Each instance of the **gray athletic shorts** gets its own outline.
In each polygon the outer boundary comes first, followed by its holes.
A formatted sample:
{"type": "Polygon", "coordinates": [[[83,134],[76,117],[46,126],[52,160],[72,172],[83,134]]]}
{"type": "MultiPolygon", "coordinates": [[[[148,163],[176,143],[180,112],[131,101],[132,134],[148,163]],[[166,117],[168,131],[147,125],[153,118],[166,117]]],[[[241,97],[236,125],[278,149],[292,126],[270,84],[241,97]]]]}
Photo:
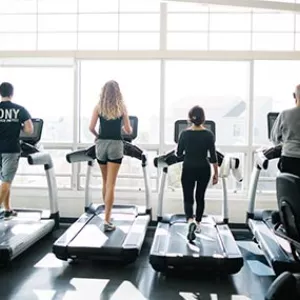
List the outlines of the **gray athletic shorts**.
{"type": "Polygon", "coordinates": [[[20,153],[4,153],[0,154],[0,180],[3,182],[11,183],[13,180],[16,174],[18,167],[19,163],[20,153]]]}
{"type": "Polygon", "coordinates": [[[124,145],[122,140],[110,140],[98,139],[96,142],[96,154],[97,160],[99,164],[107,164],[107,162],[109,162],[121,164],[122,162],[123,155],[124,151],[124,145]]]}

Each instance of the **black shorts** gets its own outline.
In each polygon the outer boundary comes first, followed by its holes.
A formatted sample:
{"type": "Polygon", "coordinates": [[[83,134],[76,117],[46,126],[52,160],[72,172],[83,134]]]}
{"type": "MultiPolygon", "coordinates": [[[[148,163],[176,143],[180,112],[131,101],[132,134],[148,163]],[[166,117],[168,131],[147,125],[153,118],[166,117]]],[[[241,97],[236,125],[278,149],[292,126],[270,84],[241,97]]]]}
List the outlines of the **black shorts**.
{"type": "Polygon", "coordinates": [[[111,160],[107,159],[107,161],[98,160],[97,158],[97,160],[98,164],[105,165],[109,162],[112,163],[121,164],[122,162],[122,158],[120,159],[111,160]]]}

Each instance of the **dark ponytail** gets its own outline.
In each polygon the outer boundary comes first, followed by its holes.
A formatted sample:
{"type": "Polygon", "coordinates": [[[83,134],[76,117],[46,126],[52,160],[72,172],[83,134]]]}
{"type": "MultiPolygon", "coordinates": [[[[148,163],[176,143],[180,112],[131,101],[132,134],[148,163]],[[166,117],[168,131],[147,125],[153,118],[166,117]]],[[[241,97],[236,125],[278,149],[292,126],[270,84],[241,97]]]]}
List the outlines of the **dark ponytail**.
{"type": "Polygon", "coordinates": [[[189,116],[189,119],[194,125],[199,126],[205,122],[205,114],[203,108],[199,106],[194,106],[194,107],[190,109],[188,116],[189,116]]]}

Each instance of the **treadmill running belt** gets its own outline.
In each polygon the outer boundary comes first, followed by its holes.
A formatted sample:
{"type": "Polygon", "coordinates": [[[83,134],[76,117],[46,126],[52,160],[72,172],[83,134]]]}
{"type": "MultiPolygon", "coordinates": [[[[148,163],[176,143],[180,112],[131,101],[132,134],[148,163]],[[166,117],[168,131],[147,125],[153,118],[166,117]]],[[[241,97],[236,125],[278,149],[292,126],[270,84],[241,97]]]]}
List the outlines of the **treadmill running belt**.
{"type": "Polygon", "coordinates": [[[80,251],[80,249],[88,249],[89,252],[97,252],[106,250],[107,252],[111,252],[117,249],[122,248],[123,243],[130,229],[136,218],[134,214],[112,214],[112,221],[116,227],[115,231],[103,233],[103,224],[104,214],[95,215],[89,223],[85,225],[78,235],[74,238],[68,246],[68,252],[70,253],[80,251]]]}
{"type": "Polygon", "coordinates": [[[169,235],[169,243],[166,255],[169,256],[177,256],[210,257],[214,257],[216,256],[221,257],[225,256],[220,246],[218,238],[218,233],[214,225],[208,224],[202,225],[201,229],[201,233],[196,233],[196,238],[192,244],[187,241],[188,225],[186,224],[175,224],[170,226],[169,235]]]}

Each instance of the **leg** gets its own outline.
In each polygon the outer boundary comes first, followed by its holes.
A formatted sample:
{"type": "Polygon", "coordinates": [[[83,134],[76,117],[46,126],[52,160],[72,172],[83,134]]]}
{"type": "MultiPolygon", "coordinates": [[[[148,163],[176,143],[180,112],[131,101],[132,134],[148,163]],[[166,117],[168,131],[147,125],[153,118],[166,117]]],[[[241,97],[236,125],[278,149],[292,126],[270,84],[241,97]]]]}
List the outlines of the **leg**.
{"type": "Polygon", "coordinates": [[[293,174],[300,177],[300,160],[299,158],[295,158],[283,156],[280,159],[279,164],[279,168],[281,172],[285,172],[293,174]]]}
{"type": "Polygon", "coordinates": [[[196,201],[197,205],[196,210],[196,222],[199,223],[201,222],[205,206],[205,200],[204,202],[205,194],[210,179],[211,173],[210,166],[206,167],[208,168],[201,168],[201,171],[199,171],[199,180],[197,181],[196,196],[196,201]]]}
{"type": "Polygon", "coordinates": [[[184,206],[185,215],[188,222],[193,221],[193,213],[194,195],[195,181],[191,177],[188,170],[184,169],[183,168],[182,173],[181,180],[183,192],[184,206]]]}
{"type": "Polygon", "coordinates": [[[3,203],[5,211],[5,218],[9,218],[18,215],[11,209],[10,202],[10,190],[11,184],[14,178],[18,168],[19,160],[20,155],[17,153],[9,153],[7,154],[2,154],[2,179],[1,190],[0,203],[4,202],[3,203]]]}
{"type": "Polygon", "coordinates": [[[193,216],[193,212],[194,194],[195,182],[191,173],[189,170],[183,168],[181,180],[182,184],[183,191],[184,205],[185,214],[189,225],[187,238],[189,241],[193,241],[196,237],[195,232],[196,228],[196,224],[194,222],[193,216]]]}
{"type": "Polygon", "coordinates": [[[104,203],[105,203],[106,184],[107,180],[107,164],[100,161],[98,161],[99,166],[102,174],[102,182],[103,180],[102,187],[102,195],[104,203]]]}
{"type": "Polygon", "coordinates": [[[112,205],[113,207],[114,197],[114,193],[117,176],[121,165],[121,163],[115,162],[108,162],[107,167],[107,179],[106,183],[105,204],[105,224],[110,224],[112,205]]]}

